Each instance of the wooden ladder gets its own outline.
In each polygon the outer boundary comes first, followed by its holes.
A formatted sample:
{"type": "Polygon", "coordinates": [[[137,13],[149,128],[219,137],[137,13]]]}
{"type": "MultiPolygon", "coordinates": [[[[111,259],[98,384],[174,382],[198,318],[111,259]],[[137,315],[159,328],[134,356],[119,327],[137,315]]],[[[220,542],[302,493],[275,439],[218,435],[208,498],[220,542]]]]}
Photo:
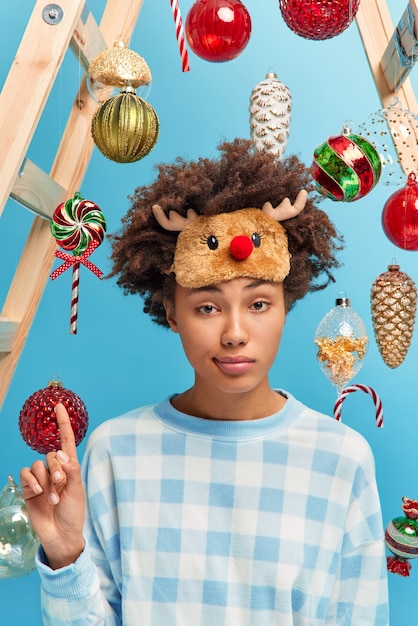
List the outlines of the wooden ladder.
{"type": "Polygon", "coordinates": [[[25,156],[69,46],[86,72],[90,62],[101,50],[112,46],[119,37],[129,42],[144,0],[108,0],[99,26],[83,0],[58,0],[59,4],[49,4],[44,0],[37,0],[0,96],[0,154],[5,155],[0,162],[0,217],[10,196],[36,214],[22,254],[0,314],[0,409],[4,400],[54,262],[56,243],[50,232],[49,221],[56,206],[72,196],[80,187],[90,159],[94,145],[90,130],[92,117],[98,104],[89,94],[85,75],[81,82],[49,175],[28,160],[25,156]],[[21,95],[17,85],[25,85],[25,99],[21,95]]]}

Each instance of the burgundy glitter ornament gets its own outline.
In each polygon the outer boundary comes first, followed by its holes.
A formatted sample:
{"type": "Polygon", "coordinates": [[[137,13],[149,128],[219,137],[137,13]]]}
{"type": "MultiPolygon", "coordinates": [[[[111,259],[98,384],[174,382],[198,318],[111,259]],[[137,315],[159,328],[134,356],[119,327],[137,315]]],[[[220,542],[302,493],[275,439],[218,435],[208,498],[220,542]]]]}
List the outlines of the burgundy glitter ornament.
{"type": "Polygon", "coordinates": [[[418,250],[418,186],[415,173],[411,172],[408,176],[407,184],[404,188],[392,194],[386,202],[383,209],[382,216],[382,226],[385,233],[389,240],[397,246],[405,250],[415,251],[418,250]]]}
{"type": "Polygon", "coordinates": [[[196,0],[186,17],[185,28],[186,37],[190,47],[196,55],[207,61],[214,62],[225,62],[234,59],[241,53],[248,43],[251,32],[251,18],[246,8],[240,0],[196,0]]]}
{"type": "Polygon", "coordinates": [[[279,4],[282,16],[285,22],[290,29],[298,35],[307,39],[316,40],[323,40],[331,38],[340,34],[351,24],[355,17],[361,0],[279,0],[279,4]]]}
{"type": "Polygon", "coordinates": [[[59,402],[64,405],[68,413],[75,437],[76,446],[82,441],[86,434],[88,426],[88,413],[82,400],[73,392],[63,387],[61,381],[54,379],[48,383],[48,387],[34,392],[25,402],[20,412],[19,419],[19,429],[22,436],[27,445],[41,454],[45,454],[49,452],[59,450],[61,446],[60,441],[60,434],[55,413],[55,407],[59,402]]]}

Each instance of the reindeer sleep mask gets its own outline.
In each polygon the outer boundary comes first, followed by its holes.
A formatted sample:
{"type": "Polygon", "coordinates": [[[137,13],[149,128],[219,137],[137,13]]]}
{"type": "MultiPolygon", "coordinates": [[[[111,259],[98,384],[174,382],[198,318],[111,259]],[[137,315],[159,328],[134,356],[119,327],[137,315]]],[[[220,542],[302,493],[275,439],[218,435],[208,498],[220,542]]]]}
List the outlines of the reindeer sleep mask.
{"type": "Polygon", "coordinates": [[[168,218],[159,205],[154,205],[152,209],[155,217],[161,226],[167,230],[180,232],[177,240],[173,263],[169,271],[174,272],[178,285],[187,288],[199,288],[240,277],[252,278],[281,283],[290,271],[290,256],[285,228],[279,222],[297,216],[306,204],[307,192],[301,189],[293,205],[286,197],[275,209],[268,201],[262,208],[244,208],[233,212],[207,216],[198,216],[194,209],[189,209],[186,218],[174,211],[170,211],[168,218]]]}

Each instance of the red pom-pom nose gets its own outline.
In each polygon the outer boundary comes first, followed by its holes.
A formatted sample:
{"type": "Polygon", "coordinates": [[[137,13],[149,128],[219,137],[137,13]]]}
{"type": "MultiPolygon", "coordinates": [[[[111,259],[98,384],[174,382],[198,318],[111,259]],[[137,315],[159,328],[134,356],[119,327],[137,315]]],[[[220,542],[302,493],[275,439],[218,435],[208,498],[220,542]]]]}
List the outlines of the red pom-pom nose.
{"type": "Polygon", "coordinates": [[[247,236],[243,235],[239,235],[234,237],[231,242],[230,246],[230,250],[233,257],[239,260],[243,260],[247,259],[250,255],[252,251],[254,246],[252,240],[247,236]]]}

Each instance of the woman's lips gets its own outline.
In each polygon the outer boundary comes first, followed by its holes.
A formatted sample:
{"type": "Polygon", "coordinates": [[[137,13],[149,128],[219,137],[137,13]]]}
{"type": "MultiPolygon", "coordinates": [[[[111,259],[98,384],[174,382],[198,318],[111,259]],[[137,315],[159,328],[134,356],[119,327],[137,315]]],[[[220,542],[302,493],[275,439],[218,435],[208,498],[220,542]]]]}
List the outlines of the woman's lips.
{"type": "Polygon", "coordinates": [[[247,372],[254,365],[254,360],[246,357],[238,356],[236,357],[226,357],[218,359],[214,358],[215,363],[217,364],[220,369],[227,373],[239,374],[247,372]]]}

